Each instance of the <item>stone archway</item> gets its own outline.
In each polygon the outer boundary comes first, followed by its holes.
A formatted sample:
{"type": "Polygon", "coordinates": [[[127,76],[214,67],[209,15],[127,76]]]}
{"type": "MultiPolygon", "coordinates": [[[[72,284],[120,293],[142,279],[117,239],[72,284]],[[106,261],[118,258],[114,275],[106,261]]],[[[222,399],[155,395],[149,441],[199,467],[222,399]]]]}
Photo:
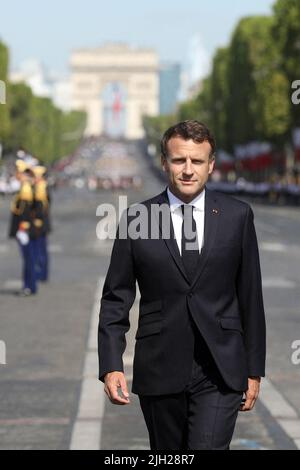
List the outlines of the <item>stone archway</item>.
{"type": "Polygon", "coordinates": [[[87,122],[86,135],[98,135],[106,133],[115,137],[122,136],[131,139],[137,139],[143,137],[144,133],[142,119],[144,115],[154,116],[159,113],[159,63],[157,53],[150,49],[131,48],[126,45],[107,45],[99,48],[74,51],[71,58],[72,108],[87,111],[87,122]],[[116,124],[118,115],[119,125],[116,124]]]}

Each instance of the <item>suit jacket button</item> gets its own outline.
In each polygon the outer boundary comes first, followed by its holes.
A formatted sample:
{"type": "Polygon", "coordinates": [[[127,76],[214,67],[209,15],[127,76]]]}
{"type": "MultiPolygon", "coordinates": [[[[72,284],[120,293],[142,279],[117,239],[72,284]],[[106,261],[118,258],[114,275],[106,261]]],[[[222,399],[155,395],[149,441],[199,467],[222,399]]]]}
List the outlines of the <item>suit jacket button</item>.
{"type": "Polygon", "coordinates": [[[193,297],[193,292],[191,292],[188,294],[190,298],[193,297]]]}

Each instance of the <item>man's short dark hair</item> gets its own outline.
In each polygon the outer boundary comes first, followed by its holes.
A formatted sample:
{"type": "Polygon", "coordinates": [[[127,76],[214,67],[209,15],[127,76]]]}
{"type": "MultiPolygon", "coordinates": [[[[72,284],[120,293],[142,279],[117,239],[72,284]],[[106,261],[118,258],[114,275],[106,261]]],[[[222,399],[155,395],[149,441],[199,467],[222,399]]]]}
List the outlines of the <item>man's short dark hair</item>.
{"type": "Polygon", "coordinates": [[[209,158],[213,160],[216,148],[216,145],[214,137],[206,125],[196,120],[187,120],[178,123],[174,125],[167,129],[162,138],[161,143],[161,152],[163,157],[167,159],[168,155],[167,145],[169,140],[175,137],[179,137],[185,140],[192,140],[197,143],[202,143],[206,141],[210,144],[211,150],[209,158]]]}

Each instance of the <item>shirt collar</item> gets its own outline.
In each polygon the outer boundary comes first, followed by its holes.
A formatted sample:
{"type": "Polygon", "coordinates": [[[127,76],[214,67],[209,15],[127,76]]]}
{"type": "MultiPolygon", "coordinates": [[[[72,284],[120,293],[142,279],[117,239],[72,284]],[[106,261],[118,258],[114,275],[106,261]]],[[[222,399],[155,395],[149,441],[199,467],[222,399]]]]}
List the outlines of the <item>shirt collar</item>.
{"type": "MultiPolygon", "coordinates": [[[[167,193],[170,205],[170,209],[172,213],[185,203],[178,198],[170,191],[169,186],[167,189],[167,193]]],[[[194,206],[195,209],[200,211],[204,211],[205,193],[205,187],[202,192],[192,200],[189,204],[190,205],[194,206]]]]}

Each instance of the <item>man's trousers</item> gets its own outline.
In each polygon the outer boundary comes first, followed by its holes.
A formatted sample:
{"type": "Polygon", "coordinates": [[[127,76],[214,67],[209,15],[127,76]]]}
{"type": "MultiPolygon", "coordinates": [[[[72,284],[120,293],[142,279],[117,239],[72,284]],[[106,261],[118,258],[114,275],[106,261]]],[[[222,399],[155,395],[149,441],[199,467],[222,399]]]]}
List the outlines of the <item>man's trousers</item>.
{"type": "Polygon", "coordinates": [[[156,396],[139,396],[141,406],[149,434],[151,450],[228,450],[229,448],[242,398],[243,392],[238,392],[231,389],[226,385],[217,368],[212,357],[201,336],[197,332],[195,344],[196,344],[191,377],[184,391],[175,394],[156,396]]]}
{"type": "Polygon", "coordinates": [[[48,281],[49,265],[49,261],[47,243],[47,235],[43,235],[39,236],[36,240],[36,251],[35,255],[36,263],[36,272],[37,280],[45,282],[48,281]]]}
{"type": "Polygon", "coordinates": [[[34,239],[30,239],[28,245],[23,245],[18,242],[23,261],[23,289],[30,289],[31,293],[34,294],[37,292],[37,287],[35,267],[35,255],[34,257],[36,240],[34,239]]]}

